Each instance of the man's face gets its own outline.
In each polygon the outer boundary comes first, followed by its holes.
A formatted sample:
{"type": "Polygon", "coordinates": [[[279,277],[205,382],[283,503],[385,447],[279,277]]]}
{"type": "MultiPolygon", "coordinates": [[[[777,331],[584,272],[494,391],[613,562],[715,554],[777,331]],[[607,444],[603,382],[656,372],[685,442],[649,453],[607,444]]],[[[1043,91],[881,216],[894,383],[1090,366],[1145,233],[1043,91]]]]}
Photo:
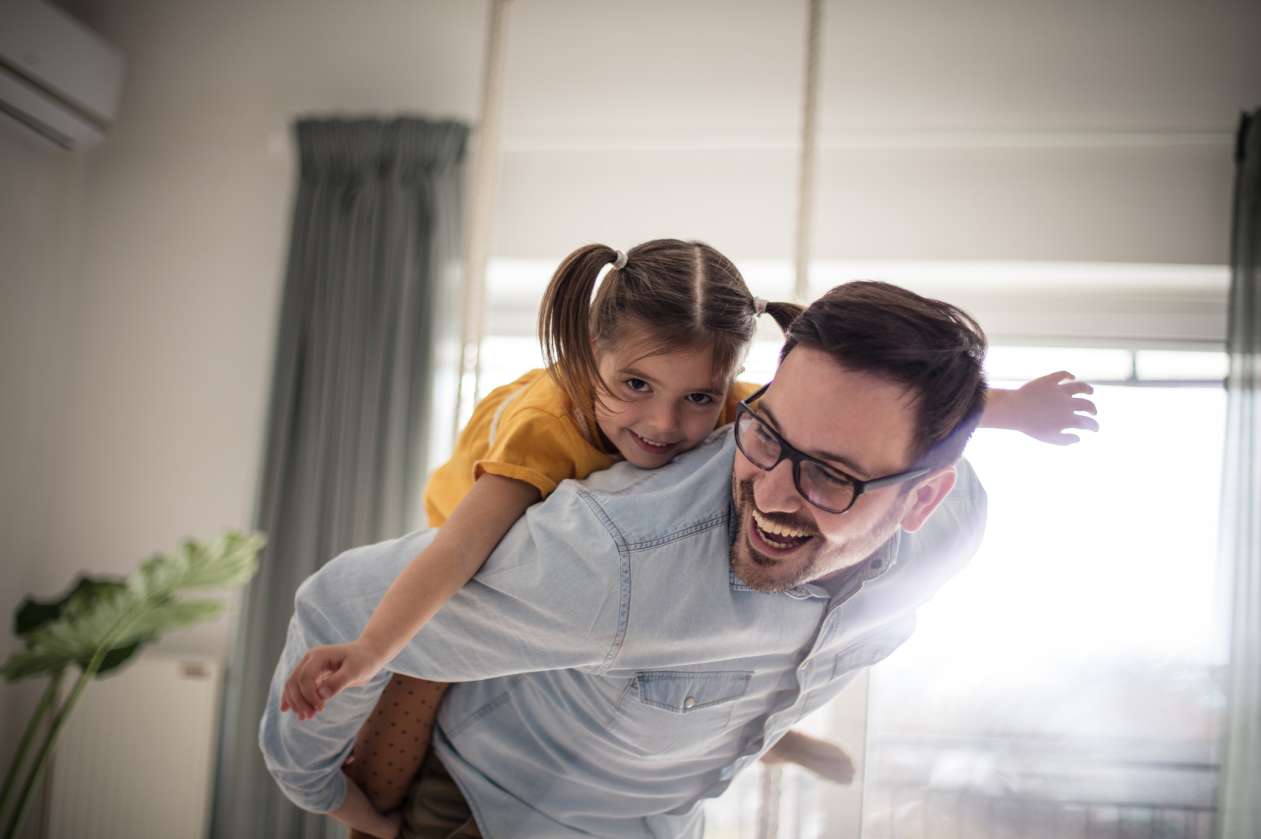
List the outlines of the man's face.
{"type": "MultiPolygon", "coordinates": [[[[890,485],[866,492],[843,514],[828,513],[805,500],[794,486],[792,462],[785,458],[768,472],[756,467],[737,450],[733,472],[733,500],[739,524],[730,555],[734,572],[749,586],[760,591],[782,591],[804,582],[823,579],[866,559],[900,527],[916,530],[954,485],[954,468],[940,470],[906,485],[890,485]]],[[[753,408],[793,446],[858,479],[874,479],[910,468],[915,418],[914,396],[903,387],[869,374],[849,371],[820,350],[798,345],[778,368],[773,384],[753,408]]]]}

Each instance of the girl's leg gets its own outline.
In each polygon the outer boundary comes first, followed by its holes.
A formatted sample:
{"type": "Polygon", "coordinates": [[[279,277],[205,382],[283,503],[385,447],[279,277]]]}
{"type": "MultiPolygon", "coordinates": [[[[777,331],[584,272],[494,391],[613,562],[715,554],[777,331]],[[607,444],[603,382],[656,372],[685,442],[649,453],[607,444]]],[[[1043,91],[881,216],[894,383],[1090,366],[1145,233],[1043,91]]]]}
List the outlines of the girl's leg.
{"type": "MultiPolygon", "coordinates": [[[[378,811],[386,813],[399,808],[422,763],[428,749],[439,703],[449,685],[410,678],[395,674],[391,679],[370,716],[360,729],[351,757],[344,769],[347,775],[357,783],[378,811]]],[[[364,835],[352,832],[352,839],[368,839],[364,835]]]]}

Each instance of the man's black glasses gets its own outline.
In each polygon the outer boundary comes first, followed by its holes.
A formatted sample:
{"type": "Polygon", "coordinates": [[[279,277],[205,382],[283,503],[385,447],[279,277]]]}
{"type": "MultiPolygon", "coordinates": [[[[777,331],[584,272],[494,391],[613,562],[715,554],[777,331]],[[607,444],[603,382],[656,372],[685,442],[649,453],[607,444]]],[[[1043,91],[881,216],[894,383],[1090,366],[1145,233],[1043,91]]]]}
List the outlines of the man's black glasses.
{"type": "Polygon", "coordinates": [[[847,512],[864,492],[919,477],[932,471],[933,467],[917,467],[898,473],[870,480],[857,479],[830,465],[795,448],[784,439],[781,434],[755,412],[751,406],[770,387],[769,383],[738,404],[735,431],[737,447],[751,463],[765,471],[771,471],[785,458],[792,462],[794,484],[799,494],[811,504],[829,513],[839,514],[847,512]]]}

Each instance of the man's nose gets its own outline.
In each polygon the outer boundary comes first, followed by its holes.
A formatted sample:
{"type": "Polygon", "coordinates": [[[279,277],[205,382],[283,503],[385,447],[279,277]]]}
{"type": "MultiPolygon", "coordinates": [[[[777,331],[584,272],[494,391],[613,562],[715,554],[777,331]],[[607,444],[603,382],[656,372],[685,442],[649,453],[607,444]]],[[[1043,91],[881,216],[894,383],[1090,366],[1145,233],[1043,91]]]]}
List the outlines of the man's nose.
{"type": "Polygon", "coordinates": [[[786,457],[768,471],[763,471],[754,481],[754,499],[758,509],[764,512],[796,512],[799,508],[802,501],[796,489],[793,478],[793,464],[786,457]]]}

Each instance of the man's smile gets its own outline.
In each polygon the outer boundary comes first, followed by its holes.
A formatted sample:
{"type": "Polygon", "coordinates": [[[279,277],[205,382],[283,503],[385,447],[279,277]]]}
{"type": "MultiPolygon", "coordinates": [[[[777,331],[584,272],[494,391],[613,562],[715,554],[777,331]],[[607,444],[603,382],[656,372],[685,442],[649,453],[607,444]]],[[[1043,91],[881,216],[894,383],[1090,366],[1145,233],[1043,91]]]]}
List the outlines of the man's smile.
{"type": "Polygon", "coordinates": [[[753,551],[755,561],[759,560],[758,553],[768,560],[779,561],[785,559],[814,538],[814,533],[799,527],[776,522],[750,505],[751,512],[748,535],[753,551]]]}

